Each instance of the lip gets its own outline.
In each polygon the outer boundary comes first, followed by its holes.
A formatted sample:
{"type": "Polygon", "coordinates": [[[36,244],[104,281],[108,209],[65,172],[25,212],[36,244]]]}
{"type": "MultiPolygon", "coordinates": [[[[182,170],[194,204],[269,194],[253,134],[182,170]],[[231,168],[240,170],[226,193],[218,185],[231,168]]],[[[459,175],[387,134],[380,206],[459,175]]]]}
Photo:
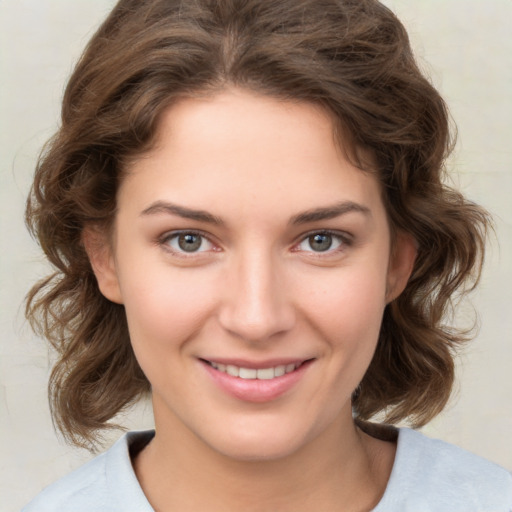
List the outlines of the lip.
{"type": "Polygon", "coordinates": [[[269,402],[278,398],[292,389],[304,376],[315,359],[275,359],[258,362],[235,359],[219,359],[215,358],[210,360],[199,359],[199,361],[206,372],[212,379],[217,386],[224,392],[236,398],[247,402],[260,403],[269,402]],[[232,376],[226,373],[220,371],[211,366],[208,361],[214,362],[220,364],[230,364],[241,367],[255,369],[260,369],[289,364],[301,364],[294,371],[278,377],[269,380],[249,379],[244,379],[232,376]]]}
{"type": "Polygon", "coordinates": [[[313,358],[275,358],[262,361],[252,361],[243,359],[225,358],[217,358],[200,358],[206,362],[228,365],[253,369],[261,369],[291,364],[300,365],[312,359],[313,358]]]}

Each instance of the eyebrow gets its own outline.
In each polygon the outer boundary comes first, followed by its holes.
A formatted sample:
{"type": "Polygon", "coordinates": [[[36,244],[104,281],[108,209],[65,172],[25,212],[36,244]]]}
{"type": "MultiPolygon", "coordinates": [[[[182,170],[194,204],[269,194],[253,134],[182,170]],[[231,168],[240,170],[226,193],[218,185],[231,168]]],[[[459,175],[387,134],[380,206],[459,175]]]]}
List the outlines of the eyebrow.
{"type": "MultiPolygon", "coordinates": [[[[290,225],[297,225],[324,220],[332,219],[351,212],[361,213],[367,216],[371,216],[371,210],[366,206],[350,201],[344,201],[331,206],[318,208],[305,211],[292,217],[289,222],[290,225]]],[[[220,218],[211,214],[207,211],[194,209],[164,201],[156,201],[141,212],[141,216],[159,214],[161,213],[175,215],[188,219],[220,226],[224,226],[225,222],[220,218]]]]}
{"type": "Polygon", "coordinates": [[[366,206],[350,201],[344,201],[331,206],[330,206],[309,210],[294,216],[290,219],[290,224],[297,225],[324,220],[332,219],[342,215],[354,212],[363,214],[370,217],[371,215],[371,210],[366,206]]]}
{"type": "Polygon", "coordinates": [[[203,210],[198,210],[189,208],[168,202],[161,201],[157,201],[141,212],[141,215],[150,215],[163,213],[168,214],[176,215],[184,218],[216,225],[223,226],[224,222],[219,218],[203,210]]]}

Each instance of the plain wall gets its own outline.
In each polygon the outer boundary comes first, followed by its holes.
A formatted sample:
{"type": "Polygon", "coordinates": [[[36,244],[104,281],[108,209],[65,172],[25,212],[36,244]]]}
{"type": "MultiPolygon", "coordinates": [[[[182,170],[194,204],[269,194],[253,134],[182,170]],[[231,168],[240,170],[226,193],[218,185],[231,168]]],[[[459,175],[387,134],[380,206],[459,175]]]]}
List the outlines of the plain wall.
{"type": "MultiPolygon", "coordinates": [[[[512,469],[512,372],[512,256],[512,128],[512,40],[510,33],[512,1],[505,0],[389,0],[385,3],[393,8],[408,28],[421,65],[447,100],[459,129],[459,142],[450,166],[456,173],[454,179],[470,198],[484,205],[495,215],[497,239],[489,252],[480,289],[472,297],[472,304],[479,314],[481,328],[476,340],[465,351],[459,362],[459,381],[454,398],[445,412],[423,430],[428,434],[448,440],[512,469]]],[[[17,510],[46,485],[92,456],[88,453],[65,446],[54,433],[48,409],[46,391],[49,363],[46,345],[31,333],[23,318],[23,299],[31,284],[48,271],[37,245],[28,236],[23,219],[24,204],[39,149],[57,127],[60,102],[65,82],[83,46],[114,3],[110,0],[0,0],[0,235],[1,239],[0,268],[0,510],[17,510]]],[[[130,428],[143,428],[151,425],[150,407],[142,405],[125,419],[130,428]]],[[[471,320],[471,307],[461,308],[460,322],[471,320]]]]}

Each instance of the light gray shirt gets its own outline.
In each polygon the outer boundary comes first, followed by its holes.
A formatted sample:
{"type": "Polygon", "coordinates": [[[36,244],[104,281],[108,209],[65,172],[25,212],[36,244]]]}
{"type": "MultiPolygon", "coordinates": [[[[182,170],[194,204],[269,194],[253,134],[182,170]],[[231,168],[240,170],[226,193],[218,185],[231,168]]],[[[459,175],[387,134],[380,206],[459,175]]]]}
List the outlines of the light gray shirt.
{"type": "MultiPolygon", "coordinates": [[[[411,429],[399,428],[397,451],[391,475],[385,492],[380,502],[372,512],[512,512],[512,475],[504,469],[497,465],[450,444],[429,438],[411,429]]],[[[131,464],[130,451],[146,444],[155,434],[151,431],[141,432],[131,432],[125,435],[106,452],[43,490],[22,512],[154,512],[141,489],[131,464]]]]}

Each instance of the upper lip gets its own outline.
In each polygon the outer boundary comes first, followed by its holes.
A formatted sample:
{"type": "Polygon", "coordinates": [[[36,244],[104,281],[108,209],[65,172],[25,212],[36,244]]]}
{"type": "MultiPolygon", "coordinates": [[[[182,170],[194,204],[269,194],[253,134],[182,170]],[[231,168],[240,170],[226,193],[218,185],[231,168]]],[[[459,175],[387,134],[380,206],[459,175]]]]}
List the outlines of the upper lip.
{"type": "Polygon", "coordinates": [[[244,368],[255,369],[262,369],[280,366],[283,365],[293,364],[298,365],[310,360],[314,358],[274,358],[261,361],[251,361],[246,359],[214,357],[211,358],[207,357],[201,357],[202,360],[212,363],[227,365],[231,365],[244,368]]]}

